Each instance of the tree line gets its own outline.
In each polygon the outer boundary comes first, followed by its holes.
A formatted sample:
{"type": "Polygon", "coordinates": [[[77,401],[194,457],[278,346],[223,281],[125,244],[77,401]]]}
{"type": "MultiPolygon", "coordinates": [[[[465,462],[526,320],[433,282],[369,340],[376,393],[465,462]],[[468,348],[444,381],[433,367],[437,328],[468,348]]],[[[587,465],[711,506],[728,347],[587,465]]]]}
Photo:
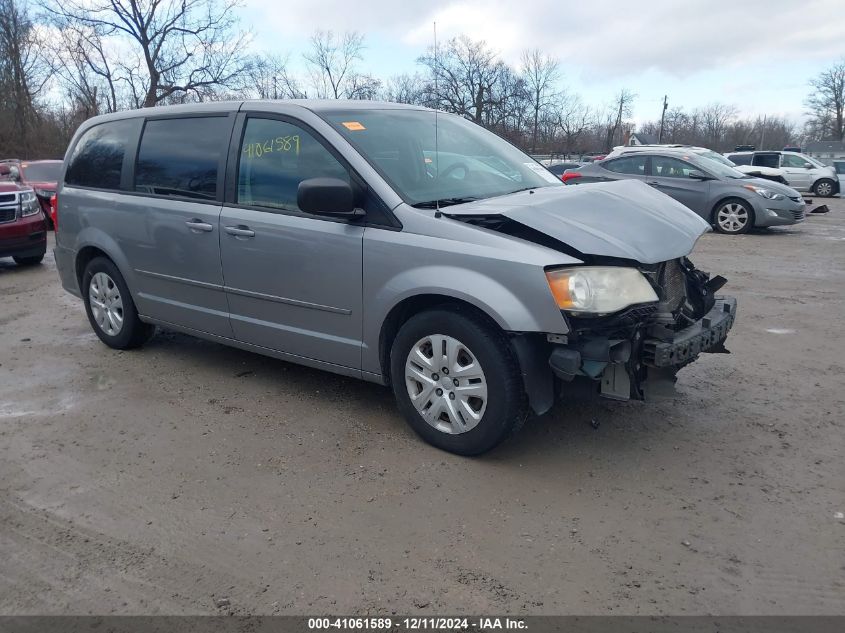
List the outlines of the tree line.
{"type": "MultiPolygon", "coordinates": [[[[507,64],[489,44],[460,35],[421,53],[414,71],[382,79],[364,70],[365,35],[355,32],[315,31],[301,60],[305,72],[295,73],[289,56],[251,52],[250,35],[238,22],[238,0],[0,0],[0,155],[28,157],[61,157],[75,129],[85,119],[99,114],[156,105],[248,98],[378,99],[422,105],[461,115],[495,132],[531,153],[570,155],[605,151],[624,142],[635,128],[630,118],[637,94],[624,86],[609,103],[590,104],[564,86],[560,61],[536,49],[523,51],[519,64],[507,64]]],[[[636,130],[661,138],[663,142],[702,145],[722,151],[744,144],[777,149],[801,139],[844,139],[843,112],[845,105],[845,59],[810,81],[811,91],[806,103],[808,120],[803,130],[781,116],[740,117],[735,107],[718,101],[692,110],[672,108],[660,119],[639,124],[636,130]]]]}

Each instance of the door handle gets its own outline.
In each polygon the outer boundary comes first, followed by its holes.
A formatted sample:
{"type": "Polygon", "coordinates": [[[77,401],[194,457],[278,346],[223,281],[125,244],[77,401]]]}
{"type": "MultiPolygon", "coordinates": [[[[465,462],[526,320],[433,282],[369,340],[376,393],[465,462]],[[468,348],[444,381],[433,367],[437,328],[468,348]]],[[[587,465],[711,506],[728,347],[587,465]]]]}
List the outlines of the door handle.
{"type": "Polygon", "coordinates": [[[237,226],[225,226],[224,229],[228,234],[238,237],[250,238],[255,236],[255,232],[242,224],[237,226]]]}
{"type": "Polygon", "coordinates": [[[213,225],[205,222],[199,219],[192,219],[184,223],[187,225],[192,232],[211,232],[213,229],[213,225]]]}

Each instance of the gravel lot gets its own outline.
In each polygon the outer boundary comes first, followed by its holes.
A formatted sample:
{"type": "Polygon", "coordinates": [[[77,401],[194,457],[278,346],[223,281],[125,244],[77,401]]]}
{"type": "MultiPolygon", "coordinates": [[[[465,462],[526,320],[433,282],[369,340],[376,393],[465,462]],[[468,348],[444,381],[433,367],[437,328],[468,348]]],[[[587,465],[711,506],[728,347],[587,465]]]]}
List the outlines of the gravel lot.
{"type": "Polygon", "coordinates": [[[530,420],[518,437],[484,458],[458,458],[429,447],[416,438],[400,419],[387,389],[161,331],[148,347],[128,353],[109,350],[91,332],[81,302],[61,290],[51,255],[37,269],[17,269],[10,259],[0,260],[0,614],[364,613],[795,614],[845,614],[845,419],[845,200],[834,200],[827,216],[812,215],[800,226],[735,237],[704,235],[692,257],[700,268],[729,277],[725,292],[739,297],[740,316],[728,343],[733,355],[707,355],[680,374],[677,398],[653,403],[561,401],[549,415],[530,420]]]}

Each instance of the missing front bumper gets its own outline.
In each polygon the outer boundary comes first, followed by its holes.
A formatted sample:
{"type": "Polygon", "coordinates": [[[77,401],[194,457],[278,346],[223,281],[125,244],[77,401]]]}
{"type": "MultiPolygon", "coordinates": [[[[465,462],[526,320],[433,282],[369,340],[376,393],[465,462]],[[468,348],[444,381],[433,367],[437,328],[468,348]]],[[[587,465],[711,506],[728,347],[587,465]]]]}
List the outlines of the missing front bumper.
{"type": "Polygon", "coordinates": [[[643,344],[643,364],[659,368],[680,366],[692,361],[701,353],[716,351],[723,351],[721,347],[735,321],[737,306],[736,299],[731,297],[716,298],[714,306],[704,317],[689,327],[678,332],[670,339],[647,338],[643,344]]]}

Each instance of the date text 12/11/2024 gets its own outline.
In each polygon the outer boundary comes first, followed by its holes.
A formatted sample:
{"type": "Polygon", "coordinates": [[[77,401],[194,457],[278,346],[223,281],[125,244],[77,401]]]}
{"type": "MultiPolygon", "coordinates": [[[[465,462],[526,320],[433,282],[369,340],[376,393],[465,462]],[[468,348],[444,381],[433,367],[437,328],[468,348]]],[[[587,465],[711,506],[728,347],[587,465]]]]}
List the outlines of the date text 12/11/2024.
{"type": "Polygon", "coordinates": [[[308,618],[308,630],[317,630],[342,629],[349,630],[380,630],[395,629],[412,631],[417,630],[473,630],[482,631],[505,630],[527,630],[526,621],[518,618],[502,617],[455,618],[451,617],[407,617],[401,618],[379,617],[323,617],[323,618],[308,618]]]}

